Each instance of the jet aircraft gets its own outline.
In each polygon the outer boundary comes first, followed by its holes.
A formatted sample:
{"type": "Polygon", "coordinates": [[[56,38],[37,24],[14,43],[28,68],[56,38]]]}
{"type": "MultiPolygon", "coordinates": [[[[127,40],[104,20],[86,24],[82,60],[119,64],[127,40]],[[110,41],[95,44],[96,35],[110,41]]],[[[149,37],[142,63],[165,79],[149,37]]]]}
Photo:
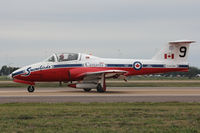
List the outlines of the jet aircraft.
{"type": "Polygon", "coordinates": [[[157,53],[156,53],[154,57],[150,59],[118,59],[102,58],[94,56],[88,54],[76,53],[56,53],[51,56],[45,60],[41,62],[20,68],[12,73],[11,76],[14,82],[26,84],[28,85],[27,92],[34,92],[36,82],[71,82],[68,86],[76,88],[82,89],[87,92],[91,91],[91,89],[95,89],[99,92],[106,92],[106,84],[105,80],[111,78],[120,78],[126,80],[126,76],[141,75],[171,72],[180,71],[187,72],[189,68],[189,65],[187,61],[189,45],[195,41],[185,40],[180,40],[178,41],[171,41],[157,53]]]}

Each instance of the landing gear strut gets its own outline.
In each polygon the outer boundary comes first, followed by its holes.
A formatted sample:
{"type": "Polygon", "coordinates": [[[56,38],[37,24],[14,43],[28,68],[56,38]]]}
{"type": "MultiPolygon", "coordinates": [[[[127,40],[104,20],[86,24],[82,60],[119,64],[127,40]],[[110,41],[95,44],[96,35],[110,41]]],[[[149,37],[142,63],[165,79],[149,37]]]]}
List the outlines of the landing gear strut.
{"type": "Polygon", "coordinates": [[[106,91],[106,87],[105,78],[105,74],[102,74],[101,79],[101,84],[100,82],[97,86],[97,92],[101,92],[101,93],[106,91]]]}
{"type": "Polygon", "coordinates": [[[101,85],[102,84],[98,84],[97,87],[97,92],[105,92],[105,91],[101,85]]]}
{"type": "Polygon", "coordinates": [[[34,92],[35,89],[34,86],[28,86],[27,90],[29,90],[27,91],[31,93],[34,92]]]}

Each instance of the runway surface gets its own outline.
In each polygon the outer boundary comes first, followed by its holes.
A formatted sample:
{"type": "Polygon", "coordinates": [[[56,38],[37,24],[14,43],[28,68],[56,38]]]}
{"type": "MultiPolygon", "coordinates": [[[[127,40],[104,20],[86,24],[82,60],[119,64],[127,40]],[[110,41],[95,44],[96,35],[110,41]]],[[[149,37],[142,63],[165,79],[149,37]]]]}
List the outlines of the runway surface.
{"type": "Polygon", "coordinates": [[[4,103],[25,102],[43,102],[52,103],[75,102],[88,103],[91,102],[200,102],[200,87],[111,87],[107,88],[107,92],[103,93],[99,93],[94,90],[90,92],[85,92],[81,89],[77,89],[65,87],[60,87],[62,88],[36,88],[36,91],[33,93],[28,93],[26,89],[27,88],[0,88],[0,103],[4,103]]]}

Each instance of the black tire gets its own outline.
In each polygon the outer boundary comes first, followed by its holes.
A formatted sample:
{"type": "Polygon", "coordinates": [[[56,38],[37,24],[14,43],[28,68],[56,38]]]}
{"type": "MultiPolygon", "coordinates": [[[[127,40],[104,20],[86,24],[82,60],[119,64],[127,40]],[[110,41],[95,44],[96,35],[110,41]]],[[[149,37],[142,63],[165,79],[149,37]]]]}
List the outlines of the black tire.
{"type": "Polygon", "coordinates": [[[86,92],[90,92],[91,90],[91,88],[84,88],[83,90],[86,92]]]}
{"type": "Polygon", "coordinates": [[[28,86],[27,90],[28,90],[29,93],[31,93],[35,91],[35,90],[34,86],[28,86]]]}
{"type": "Polygon", "coordinates": [[[101,93],[106,91],[102,88],[101,84],[98,84],[97,87],[97,92],[100,92],[101,93]]]}

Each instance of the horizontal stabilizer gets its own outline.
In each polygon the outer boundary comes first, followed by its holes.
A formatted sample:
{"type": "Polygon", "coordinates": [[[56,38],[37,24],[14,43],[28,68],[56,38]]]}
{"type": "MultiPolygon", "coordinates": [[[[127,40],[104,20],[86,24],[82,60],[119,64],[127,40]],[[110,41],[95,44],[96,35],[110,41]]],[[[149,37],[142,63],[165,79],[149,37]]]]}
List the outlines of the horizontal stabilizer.
{"type": "Polygon", "coordinates": [[[195,41],[189,40],[178,40],[176,41],[170,41],[169,44],[186,44],[195,43],[195,41]]]}

